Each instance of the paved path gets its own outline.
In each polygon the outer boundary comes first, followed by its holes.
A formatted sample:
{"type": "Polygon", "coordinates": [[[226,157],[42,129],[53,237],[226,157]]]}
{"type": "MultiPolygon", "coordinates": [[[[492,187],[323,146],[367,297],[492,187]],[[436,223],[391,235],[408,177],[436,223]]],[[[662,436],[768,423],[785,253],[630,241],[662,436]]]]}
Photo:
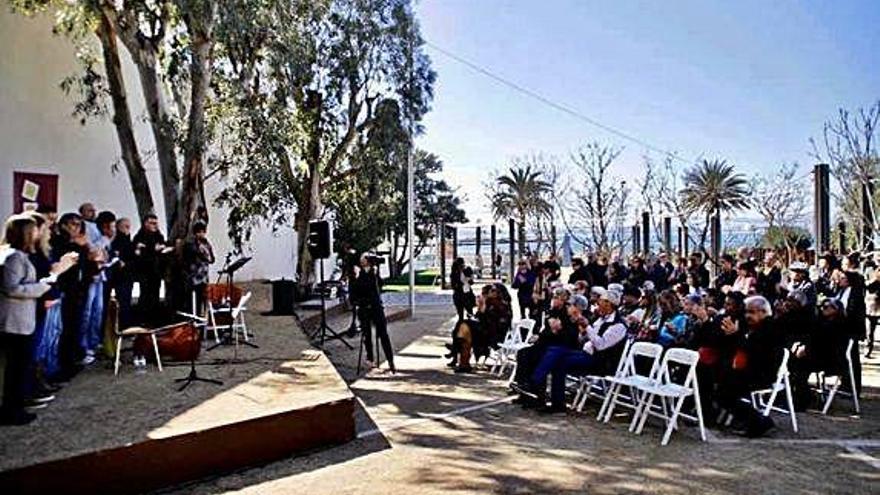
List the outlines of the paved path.
{"type": "Polygon", "coordinates": [[[393,324],[392,333],[398,353],[396,376],[378,370],[361,379],[353,375],[354,359],[338,345],[328,350],[361,402],[358,439],[346,445],[180,488],[181,493],[325,494],[578,493],[746,494],[751,493],[880,493],[880,401],[876,361],[866,365],[868,391],[862,419],[850,417],[843,406],[830,418],[811,413],[800,415],[802,433],[794,436],[783,421],[770,438],[753,442],[714,433],[710,443],[701,443],[692,427],[683,427],[667,447],[659,447],[660,427],[650,424],[641,437],[628,433],[625,417],[606,425],[595,422],[596,403],[583,415],[542,416],[510,404],[502,383],[483,373],[463,376],[451,373],[440,356],[452,325],[449,308],[423,309],[414,320],[393,324]]]}

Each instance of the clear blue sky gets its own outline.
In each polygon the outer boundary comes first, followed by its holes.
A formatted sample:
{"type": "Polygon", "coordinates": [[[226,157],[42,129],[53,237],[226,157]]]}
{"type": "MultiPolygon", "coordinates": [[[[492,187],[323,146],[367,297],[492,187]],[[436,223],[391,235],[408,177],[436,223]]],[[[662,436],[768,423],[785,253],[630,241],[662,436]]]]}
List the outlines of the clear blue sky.
{"type": "MultiPolygon", "coordinates": [[[[798,161],[805,173],[811,163],[809,137],[819,137],[823,122],[834,115],[838,107],[868,106],[880,97],[880,0],[845,1],[744,1],[730,2],[688,1],[486,0],[421,0],[417,7],[424,37],[437,45],[592,118],[688,158],[701,156],[726,158],[747,173],[773,171],[780,163],[798,161]]],[[[428,48],[439,77],[432,111],[425,120],[426,130],[418,145],[437,154],[444,160],[446,178],[466,195],[471,218],[489,220],[480,185],[492,170],[503,166],[512,156],[541,151],[563,156],[578,145],[593,139],[627,148],[616,167],[619,174],[634,180],[642,169],[643,148],[607,134],[576,119],[519,94],[428,48]]]]}

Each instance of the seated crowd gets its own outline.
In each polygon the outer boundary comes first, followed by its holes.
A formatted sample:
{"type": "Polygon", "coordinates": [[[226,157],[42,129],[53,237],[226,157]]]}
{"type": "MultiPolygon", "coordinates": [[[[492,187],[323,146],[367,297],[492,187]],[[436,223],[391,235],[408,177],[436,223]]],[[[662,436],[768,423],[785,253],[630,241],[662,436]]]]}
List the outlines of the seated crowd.
{"type": "MultiPolygon", "coordinates": [[[[807,380],[815,370],[848,378],[846,348],[850,340],[856,341],[851,355],[857,392],[861,394],[861,370],[857,342],[867,339],[868,357],[872,350],[874,328],[880,320],[880,273],[872,259],[862,260],[858,253],[840,258],[830,255],[821,256],[815,269],[800,261],[784,267],[772,251],[757,261],[746,248],[733,255],[722,255],[718,274],[713,281],[701,255],[694,254],[673,264],[665,253],[645,259],[635,256],[627,264],[617,259],[609,263],[595,256],[573,259],[567,283],[562,282],[560,265],[554,258],[541,262],[536,257],[520,261],[513,282],[521,318],[530,318],[537,323],[528,345],[516,352],[517,367],[512,386],[522,406],[552,413],[566,411],[566,376],[613,375],[627,341],[657,342],[665,349],[679,347],[699,351],[697,372],[703,416],[712,426],[724,411],[733,417],[731,428],[746,436],[759,437],[773,427],[773,421],[740,399],[775,382],[785,348],[791,352],[789,366],[796,410],[802,411],[816,402],[807,380]]],[[[477,360],[501,344],[512,324],[511,301],[502,283],[484,285],[473,318],[461,319],[453,332],[451,352],[457,371],[469,371],[471,347],[477,360]]],[[[470,315],[473,308],[467,307],[461,312],[470,315]]]]}
{"type": "MultiPolygon", "coordinates": [[[[92,203],[84,203],[77,212],[64,213],[59,217],[55,212],[35,211],[13,215],[6,220],[0,247],[0,340],[5,357],[3,397],[0,424],[27,424],[35,418],[34,411],[46,407],[54,398],[54,394],[85,367],[92,365],[100,358],[107,337],[113,338],[110,324],[106,326],[107,307],[111,297],[119,304],[118,325],[122,328],[138,325],[151,326],[168,313],[160,303],[161,285],[165,281],[165,300],[172,309],[192,310],[188,294],[202,295],[208,280],[208,265],[214,261],[211,245],[206,238],[206,225],[199,221],[194,223],[190,238],[176,245],[169,244],[159,230],[159,219],[150,213],[142,219],[140,230],[132,235],[132,222],[109,211],[98,212],[92,203]],[[136,283],[139,296],[133,306],[132,295],[136,283]],[[183,277],[171,276],[172,272],[183,273],[183,277]]],[[[135,364],[142,367],[147,357],[135,355],[135,364]]]]}

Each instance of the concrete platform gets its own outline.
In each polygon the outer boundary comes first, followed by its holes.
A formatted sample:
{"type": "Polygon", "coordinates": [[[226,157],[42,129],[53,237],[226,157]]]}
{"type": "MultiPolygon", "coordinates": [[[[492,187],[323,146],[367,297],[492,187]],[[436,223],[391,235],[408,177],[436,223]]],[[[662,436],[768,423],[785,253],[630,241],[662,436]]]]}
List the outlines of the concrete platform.
{"type": "Polygon", "coordinates": [[[355,437],[354,396],[323,352],[312,349],[290,317],[261,317],[256,310],[265,303],[265,295],[258,292],[250,322],[260,349],[239,348],[237,358],[230,360],[231,348],[201,354],[199,375],[224,380],[224,386],[197,383],[179,394],[172,379],[185,375],[188,367],[168,366],[162,374],[151,368],[146,375],[135,375],[129,365],[117,378],[105,364],[85,371],[70,384],[36,422],[23,428],[0,428],[0,493],[18,494],[31,493],[138,493],[268,462],[323,447],[347,442],[355,437]]]}

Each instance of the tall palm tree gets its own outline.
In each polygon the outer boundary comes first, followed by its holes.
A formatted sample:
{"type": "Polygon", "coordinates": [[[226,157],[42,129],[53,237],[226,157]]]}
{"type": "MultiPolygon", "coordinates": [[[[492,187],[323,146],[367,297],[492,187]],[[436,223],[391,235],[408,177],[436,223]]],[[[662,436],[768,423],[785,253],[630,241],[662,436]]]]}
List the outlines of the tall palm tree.
{"type": "Polygon", "coordinates": [[[527,218],[548,215],[553,208],[547,198],[552,191],[551,184],[542,178],[542,172],[529,165],[522,167],[510,167],[507,173],[496,177],[494,190],[490,196],[493,214],[496,219],[513,216],[518,220],[519,238],[519,248],[521,253],[525,251],[525,227],[527,218]]]}
{"type": "Polygon", "coordinates": [[[687,210],[694,212],[703,212],[705,219],[701,236],[700,249],[704,254],[708,254],[705,248],[706,239],[712,216],[720,214],[744,209],[748,207],[748,197],[750,193],[749,182],[744,175],[736,172],[734,166],[729,164],[724,160],[714,160],[710,161],[704,159],[685,172],[683,179],[683,188],[680,192],[683,205],[687,210]]]}

